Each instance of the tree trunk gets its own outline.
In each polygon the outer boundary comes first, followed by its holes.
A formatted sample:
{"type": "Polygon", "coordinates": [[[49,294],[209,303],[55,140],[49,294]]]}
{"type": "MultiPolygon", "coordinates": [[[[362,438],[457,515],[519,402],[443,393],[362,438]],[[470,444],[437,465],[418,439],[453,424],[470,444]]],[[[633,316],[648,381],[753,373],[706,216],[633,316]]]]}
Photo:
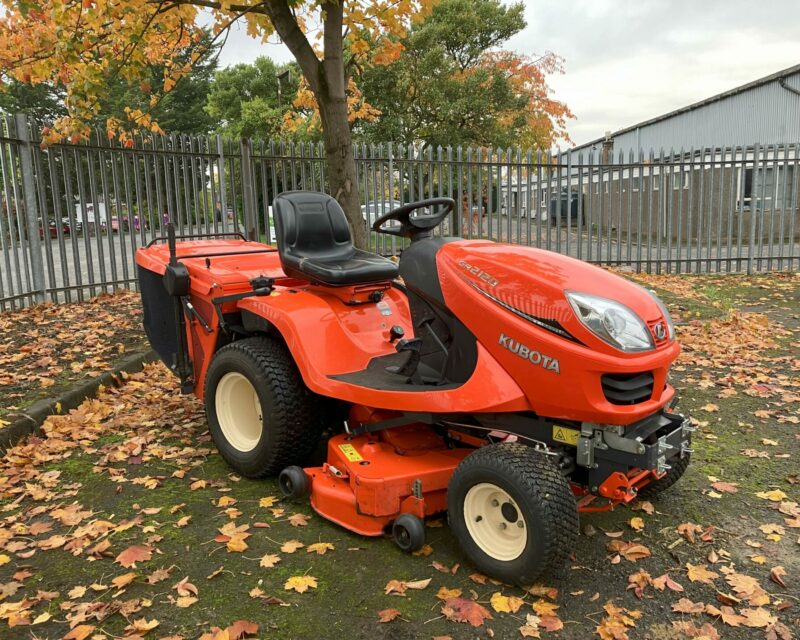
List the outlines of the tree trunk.
{"type": "Polygon", "coordinates": [[[331,195],[340,203],[350,223],[354,242],[357,247],[368,250],[368,236],[361,213],[355,162],[350,128],[348,120],[346,99],[330,98],[326,101],[319,100],[331,195]]]}
{"type": "Polygon", "coordinates": [[[277,32],[295,57],[317,101],[322,124],[331,194],[341,205],[350,223],[354,242],[359,248],[368,248],[368,236],[361,215],[352,139],[348,118],[347,99],[347,79],[343,58],[343,0],[322,0],[321,5],[324,24],[323,43],[325,56],[320,61],[299,26],[288,0],[272,0],[261,3],[262,11],[269,16],[277,32]]]}

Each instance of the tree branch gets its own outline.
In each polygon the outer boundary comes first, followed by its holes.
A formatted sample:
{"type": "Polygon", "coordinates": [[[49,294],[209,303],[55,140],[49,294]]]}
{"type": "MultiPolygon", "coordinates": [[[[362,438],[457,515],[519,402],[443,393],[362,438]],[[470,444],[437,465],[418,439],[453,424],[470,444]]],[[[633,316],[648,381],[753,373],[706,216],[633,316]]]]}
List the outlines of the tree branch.
{"type": "MultiPolygon", "coordinates": [[[[236,12],[242,15],[249,13],[254,13],[267,16],[270,20],[276,32],[291,52],[300,66],[312,92],[317,93],[319,89],[319,72],[320,62],[305,35],[300,28],[287,0],[267,0],[253,5],[231,4],[226,6],[226,10],[236,12]]],[[[164,10],[180,5],[192,5],[217,10],[222,10],[222,3],[215,0],[170,0],[164,10]]],[[[148,0],[152,3],[161,3],[165,0],[148,0]]]]}
{"type": "Polygon", "coordinates": [[[301,29],[291,9],[287,0],[268,0],[263,3],[265,9],[264,13],[269,17],[276,31],[295,58],[301,69],[312,91],[316,96],[320,90],[320,61],[301,29]]]}

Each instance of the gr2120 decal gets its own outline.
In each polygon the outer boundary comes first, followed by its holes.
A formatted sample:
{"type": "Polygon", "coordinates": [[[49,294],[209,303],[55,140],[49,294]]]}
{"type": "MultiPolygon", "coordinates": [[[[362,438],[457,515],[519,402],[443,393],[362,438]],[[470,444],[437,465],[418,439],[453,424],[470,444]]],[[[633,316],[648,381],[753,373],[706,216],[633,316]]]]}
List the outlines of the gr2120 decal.
{"type": "Polygon", "coordinates": [[[486,272],[480,269],[479,267],[471,265],[464,260],[460,260],[458,264],[464,269],[476,276],[480,280],[487,283],[489,286],[494,287],[498,285],[499,281],[486,272]]]}

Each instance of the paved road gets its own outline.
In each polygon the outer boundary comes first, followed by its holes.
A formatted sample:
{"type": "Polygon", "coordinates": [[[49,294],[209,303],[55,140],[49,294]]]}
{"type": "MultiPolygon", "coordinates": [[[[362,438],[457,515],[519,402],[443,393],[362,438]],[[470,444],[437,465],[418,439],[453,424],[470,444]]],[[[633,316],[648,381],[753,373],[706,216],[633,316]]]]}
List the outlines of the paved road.
{"type": "MultiPolygon", "coordinates": [[[[696,241],[690,246],[667,243],[666,239],[628,243],[624,237],[618,238],[615,229],[610,236],[605,228],[600,238],[596,230],[579,234],[534,220],[500,218],[484,219],[479,223],[474,219],[466,222],[462,232],[465,237],[486,238],[504,242],[515,242],[537,246],[591,261],[635,267],[639,262],[644,270],[661,271],[675,270],[678,262],[682,271],[738,271],[747,269],[748,246],[704,245],[698,248],[696,241]]],[[[61,301],[78,299],[82,296],[91,296],[133,283],[136,276],[133,259],[136,248],[151,240],[154,234],[122,231],[118,233],[76,236],[43,240],[46,285],[49,299],[61,301]]],[[[0,300],[31,291],[30,261],[24,259],[26,252],[19,247],[5,250],[0,257],[0,300]]],[[[800,243],[755,246],[755,270],[800,268],[800,243]]],[[[382,253],[390,253],[400,245],[387,236],[380,236],[375,247],[382,253]]],[[[183,228],[183,233],[201,233],[214,231],[213,226],[203,227],[183,228]]],[[[446,225],[442,231],[449,234],[452,230],[446,225]]],[[[226,222],[224,230],[231,230],[226,222]]]]}
{"type": "MultiPolygon", "coordinates": [[[[41,241],[44,258],[45,277],[48,300],[66,301],[75,300],[113,290],[119,286],[127,286],[135,281],[136,274],[133,256],[136,250],[157,236],[163,234],[161,230],[140,232],[123,231],[110,233],[66,235],[62,238],[46,238],[41,241]]],[[[0,299],[7,298],[30,291],[33,287],[27,283],[32,282],[30,260],[27,247],[23,248],[18,245],[13,249],[7,249],[0,254],[0,299]]],[[[179,234],[215,232],[213,225],[206,226],[185,227],[177,230],[179,234]]],[[[231,226],[219,224],[218,231],[232,231],[231,226]]]]}

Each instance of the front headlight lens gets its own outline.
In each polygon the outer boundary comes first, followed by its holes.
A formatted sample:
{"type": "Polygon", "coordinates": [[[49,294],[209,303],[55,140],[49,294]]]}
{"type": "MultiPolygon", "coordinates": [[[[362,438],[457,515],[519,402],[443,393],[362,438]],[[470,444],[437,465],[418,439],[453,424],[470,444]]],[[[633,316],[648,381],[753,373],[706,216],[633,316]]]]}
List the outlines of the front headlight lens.
{"type": "Polygon", "coordinates": [[[655,345],[645,323],[632,311],[627,307],[615,301],[590,294],[567,291],[566,296],[580,321],[597,336],[612,346],[626,352],[640,352],[654,349],[655,345]]]}

